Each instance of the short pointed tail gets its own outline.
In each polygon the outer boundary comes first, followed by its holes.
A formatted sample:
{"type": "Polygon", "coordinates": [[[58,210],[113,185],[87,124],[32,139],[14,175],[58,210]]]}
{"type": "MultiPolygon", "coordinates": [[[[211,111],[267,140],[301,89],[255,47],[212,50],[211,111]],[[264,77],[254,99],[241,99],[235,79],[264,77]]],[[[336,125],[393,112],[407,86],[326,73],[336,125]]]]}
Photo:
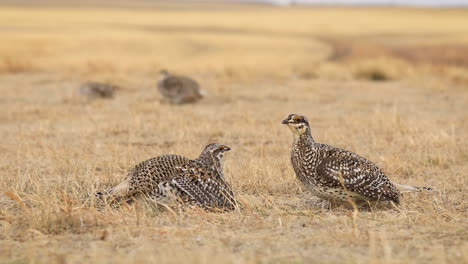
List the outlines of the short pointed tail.
{"type": "Polygon", "coordinates": [[[403,184],[399,184],[394,182],[393,183],[402,193],[407,192],[418,192],[427,191],[431,191],[434,189],[431,187],[422,187],[407,185],[403,184]]]}
{"type": "Polygon", "coordinates": [[[108,190],[106,190],[102,192],[97,192],[93,194],[97,197],[102,197],[105,195],[121,196],[125,196],[128,195],[129,189],[130,188],[129,179],[126,179],[126,180],[122,182],[114,187],[108,190]]]}
{"type": "Polygon", "coordinates": [[[206,97],[208,94],[207,90],[201,89],[200,87],[199,91],[198,91],[200,96],[202,97],[206,97]]]}

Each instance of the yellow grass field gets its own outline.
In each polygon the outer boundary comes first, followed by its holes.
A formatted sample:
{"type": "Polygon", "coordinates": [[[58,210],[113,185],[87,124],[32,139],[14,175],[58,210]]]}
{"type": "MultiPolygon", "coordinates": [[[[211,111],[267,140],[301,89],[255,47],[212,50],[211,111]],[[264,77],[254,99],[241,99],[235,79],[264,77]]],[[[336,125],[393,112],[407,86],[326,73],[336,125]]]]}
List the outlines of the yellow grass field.
{"type": "Polygon", "coordinates": [[[339,8],[329,7],[272,7],[259,5],[158,3],[153,5],[119,8],[88,5],[81,7],[25,4],[20,5],[9,2],[0,7],[0,263],[468,263],[468,9],[339,8]],[[99,210],[93,206],[93,192],[119,183],[135,163],[162,154],[175,153],[195,158],[208,142],[221,142],[233,148],[225,157],[225,173],[244,209],[226,213],[210,213],[191,209],[182,212],[161,210],[140,202],[127,206],[99,210]],[[356,216],[347,208],[329,208],[308,193],[296,179],[289,160],[292,136],[280,121],[290,113],[300,113],[309,117],[314,137],[317,141],[352,150],[376,163],[396,182],[435,187],[435,192],[405,194],[401,207],[386,209],[362,209],[356,216]],[[159,71],[163,68],[193,77],[210,93],[199,104],[176,106],[161,103],[156,87],[159,71]],[[107,81],[121,86],[114,99],[91,100],[81,97],[75,90],[86,80],[107,81]]]}

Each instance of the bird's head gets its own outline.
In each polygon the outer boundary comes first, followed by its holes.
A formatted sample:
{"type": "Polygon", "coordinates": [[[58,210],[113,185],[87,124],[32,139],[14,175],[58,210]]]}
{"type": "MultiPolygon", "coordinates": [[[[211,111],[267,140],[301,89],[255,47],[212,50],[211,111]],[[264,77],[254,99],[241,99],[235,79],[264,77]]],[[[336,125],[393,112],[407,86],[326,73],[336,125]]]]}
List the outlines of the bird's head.
{"type": "Polygon", "coordinates": [[[282,121],[282,124],[284,124],[288,126],[292,132],[294,136],[298,137],[302,135],[310,132],[309,122],[305,116],[297,114],[291,114],[282,121]]]}
{"type": "Polygon", "coordinates": [[[221,161],[224,157],[224,153],[231,150],[231,148],[225,145],[217,143],[211,143],[206,146],[200,155],[200,158],[205,157],[211,158],[208,160],[210,160],[214,161],[217,165],[221,165],[221,161]]]}
{"type": "Polygon", "coordinates": [[[162,77],[166,77],[170,75],[169,71],[166,69],[161,69],[160,72],[159,72],[162,77]]]}

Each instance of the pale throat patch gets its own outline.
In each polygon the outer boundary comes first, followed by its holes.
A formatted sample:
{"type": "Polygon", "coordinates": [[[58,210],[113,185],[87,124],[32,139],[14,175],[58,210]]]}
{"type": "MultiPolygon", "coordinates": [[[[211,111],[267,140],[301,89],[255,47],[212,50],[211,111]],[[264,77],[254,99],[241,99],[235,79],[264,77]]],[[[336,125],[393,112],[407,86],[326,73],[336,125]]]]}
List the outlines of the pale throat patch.
{"type": "Polygon", "coordinates": [[[224,153],[223,152],[219,152],[216,156],[216,154],[212,152],[211,155],[211,156],[214,160],[218,160],[221,165],[222,160],[224,156],[224,153]]]}
{"type": "Polygon", "coordinates": [[[288,126],[292,132],[294,136],[294,137],[298,137],[305,133],[307,129],[307,127],[303,124],[288,124],[288,126]]]}

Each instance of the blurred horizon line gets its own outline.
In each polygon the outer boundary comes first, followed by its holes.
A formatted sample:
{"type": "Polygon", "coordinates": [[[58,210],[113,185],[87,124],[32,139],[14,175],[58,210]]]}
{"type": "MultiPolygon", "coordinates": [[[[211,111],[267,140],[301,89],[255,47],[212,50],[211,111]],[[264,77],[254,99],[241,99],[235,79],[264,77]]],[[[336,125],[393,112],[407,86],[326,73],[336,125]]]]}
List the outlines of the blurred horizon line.
{"type": "Polygon", "coordinates": [[[202,4],[206,5],[215,4],[256,4],[265,5],[288,6],[301,5],[313,7],[315,6],[320,7],[394,7],[449,8],[468,8],[468,0],[116,0],[112,1],[98,0],[21,0],[0,0],[0,5],[27,6],[69,6],[86,7],[90,6],[103,7],[148,7],[162,5],[167,5],[202,4]]]}
{"type": "Polygon", "coordinates": [[[393,6],[400,7],[468,7],[468,0],[400,0],[211,0],[218,2],[231,2],[254,3],[258,3],[280,5],[298,5],[321,6],[381,6],[383,7],[387,6],[391,7],[393,6]]]}

